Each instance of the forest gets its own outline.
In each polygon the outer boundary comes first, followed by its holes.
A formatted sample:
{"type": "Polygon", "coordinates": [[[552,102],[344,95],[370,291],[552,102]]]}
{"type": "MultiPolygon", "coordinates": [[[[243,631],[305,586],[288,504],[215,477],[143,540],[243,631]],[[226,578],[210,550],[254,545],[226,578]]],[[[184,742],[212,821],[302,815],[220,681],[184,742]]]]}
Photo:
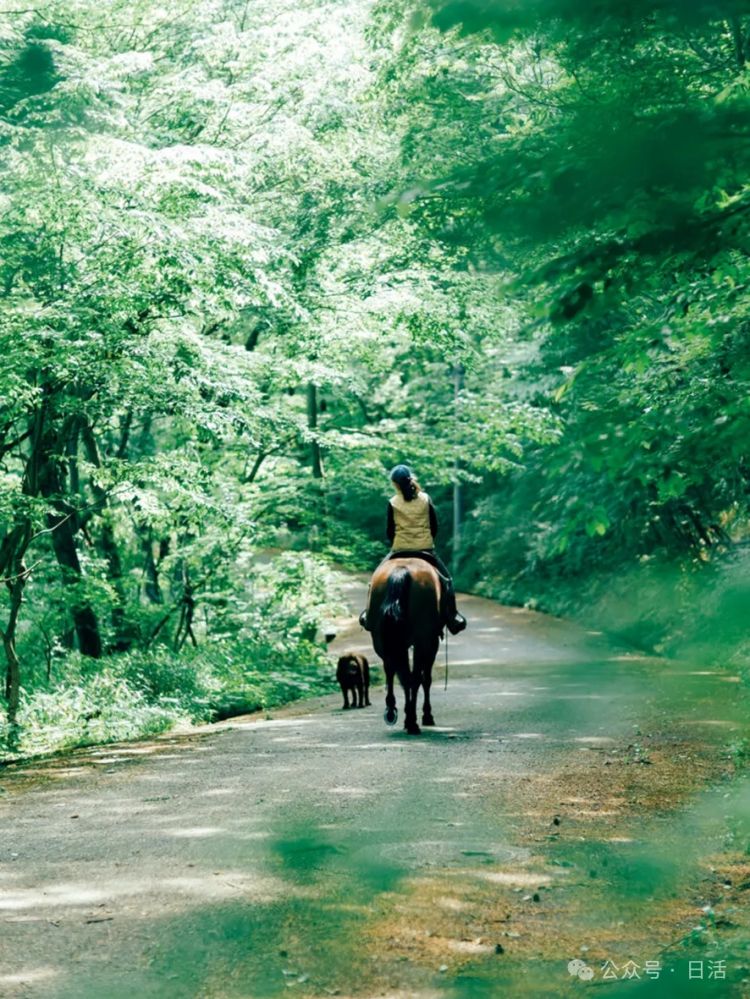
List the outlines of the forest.
{"type": "Polygon", "coordinates": [[[176,0],[166,5],[140,0],[52,0],[0,13],[0,615],[5,679],[0,733],[6,756],[162,732],[180,719],[207,720],[331,688],[323,631],[337,611],[338,573],[371,570],[384,551],[389,467],[407,460],[435,500],[441,526],[437,541],[462,590],[584,621],[645,650],[731,662],[748,671],[750,366],[750,143],[750,3],[741,0],[300,0],[176,0]]]}

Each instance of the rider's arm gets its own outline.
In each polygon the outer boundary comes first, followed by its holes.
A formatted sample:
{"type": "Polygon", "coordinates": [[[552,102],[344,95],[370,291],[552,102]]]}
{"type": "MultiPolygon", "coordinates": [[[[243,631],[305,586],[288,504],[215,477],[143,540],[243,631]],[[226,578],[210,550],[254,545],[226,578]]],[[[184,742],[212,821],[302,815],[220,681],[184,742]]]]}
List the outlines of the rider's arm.
{"type": "Polygon", "coordinates": [[[388,541],[392,544],[395,537],[395,523],[393,509],[392,505],[389,502],[387,510],[387,517],[386,534],[388,541]]]}

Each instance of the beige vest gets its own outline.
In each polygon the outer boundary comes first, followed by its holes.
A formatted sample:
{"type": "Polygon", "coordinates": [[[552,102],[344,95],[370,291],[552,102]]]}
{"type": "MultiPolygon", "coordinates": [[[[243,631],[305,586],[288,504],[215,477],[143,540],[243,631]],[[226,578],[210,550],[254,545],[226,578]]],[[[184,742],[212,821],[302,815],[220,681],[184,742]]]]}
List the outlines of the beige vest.
{"type": "Polygon", "coordinates": [[[429,506],[429,498],[427,494],[420,491],[413,500],[407,502],[400,493],[393,496],[390,501],[393,510],[395,526],[395,534],[393,542],[393,550],[410,550],[431,549],[434,543],[430,529],[429,506]]]}

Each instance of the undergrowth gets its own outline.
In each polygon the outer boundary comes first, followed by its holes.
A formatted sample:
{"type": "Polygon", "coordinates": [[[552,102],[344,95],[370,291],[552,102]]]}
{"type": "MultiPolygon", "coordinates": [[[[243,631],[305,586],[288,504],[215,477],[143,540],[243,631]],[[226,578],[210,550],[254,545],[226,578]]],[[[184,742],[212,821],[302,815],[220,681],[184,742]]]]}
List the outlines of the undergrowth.
{"type": "Polygon", "coordinates": [[[328,692],[335,688],[335,670],[324,648],[323,623],[339,610],[337,578],[322,561],[297,553],[280,556],[256,575],[253,586],[227,609],[213,637],[177,651],[165,644],[93,659],[72,651],[57,662],[46,684],[22,689],[17,729],[11,733],[4,712],[0,719],[0,731],[6,760],[78,747],[148,737],[164,732],[179,722],[207,722],[277,706],[305,697],[328,692]]]}

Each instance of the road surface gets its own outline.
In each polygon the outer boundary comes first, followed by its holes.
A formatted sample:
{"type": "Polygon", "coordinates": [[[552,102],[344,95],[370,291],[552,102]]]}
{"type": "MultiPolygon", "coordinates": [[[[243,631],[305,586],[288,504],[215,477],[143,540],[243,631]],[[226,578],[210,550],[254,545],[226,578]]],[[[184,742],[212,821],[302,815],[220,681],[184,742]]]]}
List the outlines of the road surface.
{"type": "MultiPolygon", "coordinates": [[[[571,958],[598,967],[609,957],[621,965],[628,954],[642,966],[696,920],[700,858],[691,854],[684,820],[726,775],[719,747],[737,730],[726,676],[708,672],[697,691],[670,667],[610,648],[602,637],[533,612],[463,598],[470,629],[449,643],[449,690],[443,691],[442,654],[437,666],[433,703],[438,727],[416,738],[383,724],[383,687],[372,689],[372,708],[343,713],[338,695],[276,711],[271,718],[246,718],[149,742],[82,751],[46,764],[10,768],[0,803],[0,995],[65,999],[300,996],[508,996],[579,995],[584,984],[566,968],[571,958]],[[671,850],[656,854],[657,881],[639,887],[638,851],[665,843],[665,835],[687,858],[678,873],[670,867],[671,850]]],[[[353,624],[331,648],[368,650],[367,635],[353,624]]],[[[363,599],[360,588],[351,584],[352,609],[363,599]]],[[[709,981],[698,995],[713,994],[709,981]]]]}

